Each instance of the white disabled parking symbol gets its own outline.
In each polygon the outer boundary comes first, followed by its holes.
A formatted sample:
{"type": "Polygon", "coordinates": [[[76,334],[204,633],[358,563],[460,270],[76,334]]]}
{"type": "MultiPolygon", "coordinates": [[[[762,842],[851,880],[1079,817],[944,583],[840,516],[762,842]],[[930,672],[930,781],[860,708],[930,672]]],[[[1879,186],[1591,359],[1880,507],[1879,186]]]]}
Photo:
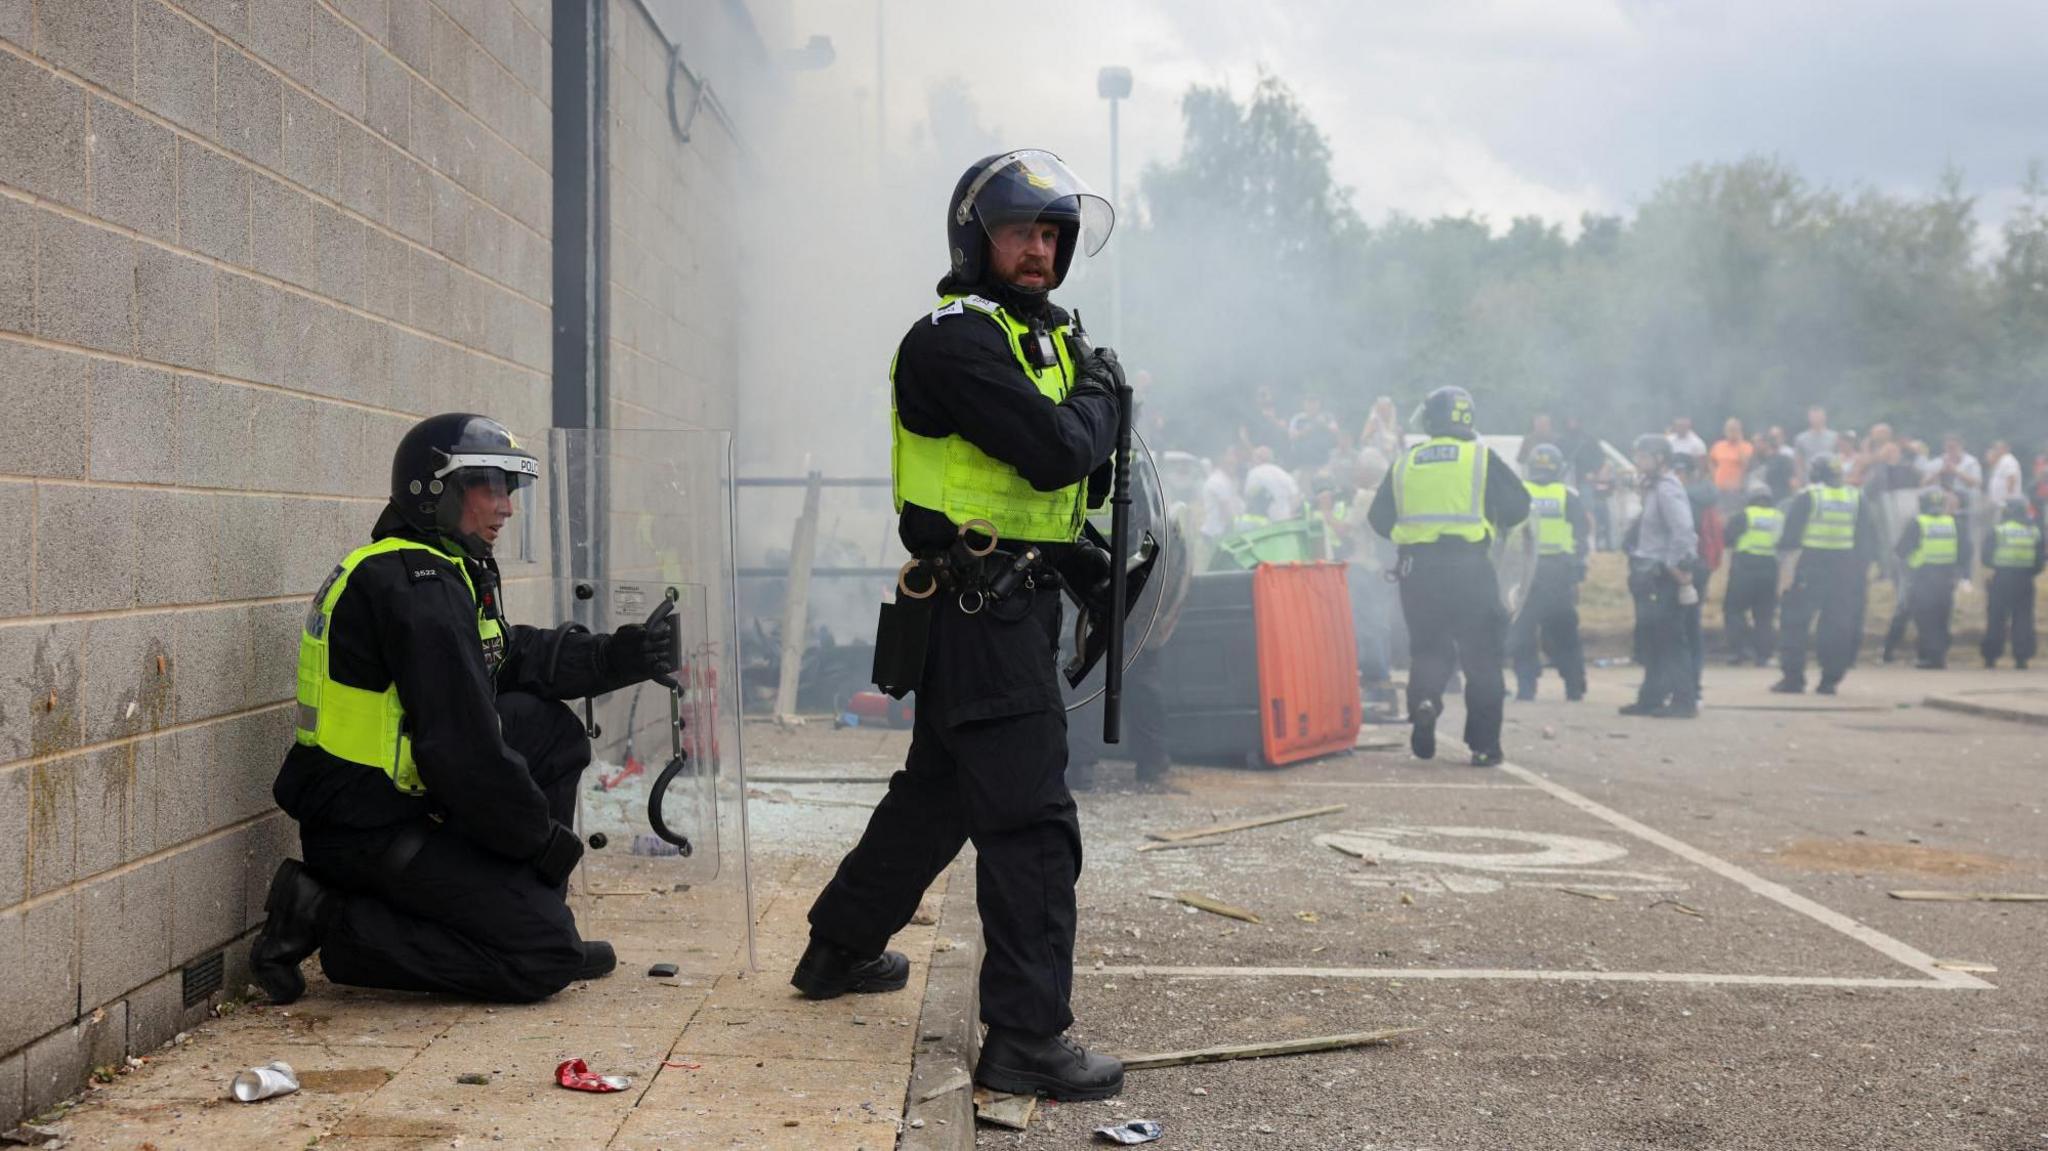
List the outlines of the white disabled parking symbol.
{"type": "Polygon", "coordinates": [[[1687,884],[1665,873],[1602,867],[1628,855],[1626,846],[1578,836],[1497,828],[1434,826],[1349,829],[1315,836],[1314,842],[1343,854],[1381,864],[1401,865],[1396,869],[1351,879],[1360,885],[1409,887],[1421,890],[1474,894],[1498,892],[1505,886],[1553,886],[1563,883],[1586,890],[1659,893],[1686,890],[1687,884]]]}

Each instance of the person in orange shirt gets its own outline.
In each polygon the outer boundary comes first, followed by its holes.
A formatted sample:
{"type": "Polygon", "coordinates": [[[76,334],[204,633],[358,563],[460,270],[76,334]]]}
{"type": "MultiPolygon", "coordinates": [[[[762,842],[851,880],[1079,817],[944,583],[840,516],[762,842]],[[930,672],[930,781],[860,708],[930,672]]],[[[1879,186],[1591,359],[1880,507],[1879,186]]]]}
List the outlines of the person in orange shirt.
{"type": "Polygon", "coordinates": [[[1713,480],[1717,489],[1735,502],[1739,502],[1748,468],[1754,452],[1754,446],[1745,438],[1743,426],[1739,419],[1731,418],[1725,422],[1723,437],[1712,445],[1709,451],[1713,480]]]}

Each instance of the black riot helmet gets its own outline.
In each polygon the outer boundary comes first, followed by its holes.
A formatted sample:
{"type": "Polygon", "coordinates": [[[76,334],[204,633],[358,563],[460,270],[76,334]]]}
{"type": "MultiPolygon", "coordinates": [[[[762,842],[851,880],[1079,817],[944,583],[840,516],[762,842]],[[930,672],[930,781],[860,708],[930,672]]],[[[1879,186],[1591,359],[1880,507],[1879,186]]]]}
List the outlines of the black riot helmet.
{"type": "Polygon", "coordinates": [[[1920,513],[1931,516],[1945,514],[1948,510],[1949,495],[1947,491],[1938,487],[1928,487],[1921,490],[1918,500],[1920,513]]]}
{"type": "Polygon", "coordinates": [[[962,174],[948,203],[947,232],[952,278],[963,285],[983,285],[990,276],[988,245],[1005,225],[1042,221],[1056,224],[1060,232],[1050,286],[1056,288],[1065,279],[1077,249],[1091,257],[1105,244],[1114,224],[1114,211],[1107,200],[1096,194],[1055,155],[1040,149],[1025,149],[982,158],[962,174]]]}
{"type": "Polygon", "coordinates": [[[1420,422],[1425,433],[1433,437],[1443,436],[1470,440],[1476,438],[1475,407],[1472,397],[1463,387],[1445,386],[1436,389],[1427,395],[1419,412],[1420,422]]]}
{"type": "Polygon", "coordinates": [[[1560,448],[1548,443],[1539,443],[1530,450],[1526,465],[1530,479],[1538,483],[1547,484],[1556,482],[1563,473],[1565,461],[1560,448]]]}
{"type": "Polygon", "coordinates": [[[1829,456],[1820,456],[1812,460],[1808,465],[1808,482],[1815,486],[1833,486],[1841,480],[1841,469],[1837,460],[1829,456]]]}
{"type": "Polygon", "coordinates": [[[2009,521],[2026,521],[2031,518],[2031,509],[2027,500],[2022,497],[2012,497],[2003,502],[2002,509],[2002,519],[2009,521]]]}
{"type": "Polygon", "coordinates": [[[496,485],[508,493],[539,477],[539,461],[522,447],[502,424],[487,417],[466,413],[449,413],[430,417],[413,426],[402,438],[393,458],[390,503],[407,525],[426,535],[451,541],[478,559],[490,555],[490,544],[481,537],[461,530],[464,492],[479,485],[496,485]]]}

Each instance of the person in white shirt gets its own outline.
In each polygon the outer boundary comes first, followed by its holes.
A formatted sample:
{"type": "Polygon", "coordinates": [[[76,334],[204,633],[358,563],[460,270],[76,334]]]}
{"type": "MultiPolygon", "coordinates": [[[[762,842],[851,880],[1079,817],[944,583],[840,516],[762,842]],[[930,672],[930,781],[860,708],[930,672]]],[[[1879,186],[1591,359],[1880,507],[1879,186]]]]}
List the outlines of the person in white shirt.
{"type": "Polygon", "coordinates": [[[1696,461],[1704,459],[1708,451],[1706,443],[1695,431],[1690,417],[1680,416],[1675,419],[1667,436],[1674,455],[1685,455],[1693,457],[1696,461]]]}
{"type": "Polygon", "coordinates": [[[1985,458],[1991,469],[1986,490],[1988,504],[1995,508],[2004,508],[2010,500],[2024,498],[2024,481],[2022,469],[2019,461],[2006,442],[2001,440],[1993,443],[1987,450],[1985,458]]]}
{"type": "Polygon", "coordinates": [[[1269,522],[1293,519],[1301,515],[1303,508],[1300,488],[1291,474],[1274,462],[1271,447],[1261,446],[1254,450],[1252,467],[1247,472],[1244,484],[1244,501],[1249,514],[1262,517],[1269,522]]]}
{"type": "Polygon", "coordinates": [[[1203,517],[1201,531],[1204,537],[1213,541],[1231,533],[1245,509],[1245,502],[1239,488],[1239,474],[1242,469],[1238,449],[1234,445],[1227,448],[1212,466],[1201,490],[1203,517]]]}

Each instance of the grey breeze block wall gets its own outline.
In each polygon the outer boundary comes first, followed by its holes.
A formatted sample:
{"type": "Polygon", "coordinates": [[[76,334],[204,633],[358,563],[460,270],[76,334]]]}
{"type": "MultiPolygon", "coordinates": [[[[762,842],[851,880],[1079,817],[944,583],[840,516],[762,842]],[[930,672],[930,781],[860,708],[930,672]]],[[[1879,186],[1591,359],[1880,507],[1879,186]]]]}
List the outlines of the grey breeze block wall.
{"type": "MultiPolygon", "coordinates": [[[[0,0],[0,1128],[75,1091],[92,1068],[153,1047],[204,1016],[208,1003],[184,1004],[182,967],[221,952],[230,994],[246,982],[246,948],[275,860],[296,847],[293,825],[273,808],[268,788],[290,736],[296,630],[308,597],[343,552],[365,538],[381,502],[390,450],[413,418],[438,409],[487,410],[536,438],[550,421],[551,4],[538,0],[0,0]]],[[[535,578],[546,555],[507,574],[535,578]]]]}

